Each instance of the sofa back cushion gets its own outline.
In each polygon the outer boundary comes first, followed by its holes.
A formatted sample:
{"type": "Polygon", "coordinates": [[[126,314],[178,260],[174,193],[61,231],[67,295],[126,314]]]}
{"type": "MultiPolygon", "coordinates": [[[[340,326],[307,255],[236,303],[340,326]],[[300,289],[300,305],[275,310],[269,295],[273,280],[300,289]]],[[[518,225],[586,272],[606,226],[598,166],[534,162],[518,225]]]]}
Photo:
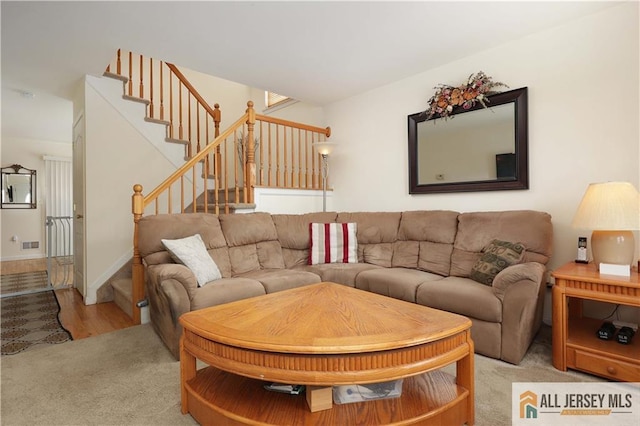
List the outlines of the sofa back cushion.
{"type": "Polygon", "coordinates": [[[282,254],[284,259],[285,267],[290,268],[297,265],[305,265],[308,263],[310,243],[309,226],[310,223],[328,223],[335,222],[337,215],[335,212],[316,212],[318,213],[296,214],[273,214],[272,219],[277,231],[278,239],[282,248],[282,254]]]}
{"type": "Polygon", "coordinates": [[[236,275],[262,269],[281,269],[285,267],[276,229],[270,214],[262,212],[245,214],[224,214],[219,216],[220,224],[229,249],[229,258],[231,263],[232,275],[236,275]]]}
{"type": "Polygon", "coordinates": [[[166,214],[143,216],[139,222],[138,245],[141,257],[147,265],[166,263],[174,263],[170,254],[162,243],[161,239],[179,239],[192,236],[196,234],[200,235],[210,255],[220,270],[223,277],[231,277],[231,266],[226,241],[222,231],[218,217],[214,214],[202,213],[192,213],[188,214],[166,214]]]}
{"type": "Polygon", "coordinates": [[[336,220],[337,222],[348,223],[353,222],[357,223],[358,257],[358,261],[385,267],[392,267],[393,247],[398,237],[398,230],[401,216],[401,212],[357,212],[355,213],[338,213],[336,220]]]}
{"type": "Polygon", "coordinates": [[[519,211],[463,213],[458,216],[458,231],[455,239],[451,261],[450,276],[468,277],[474,265],[481,255],[482,249],[495,239],[516,243],[522,243],[526,250],[522,262],[538,262],[544,264],[548,262],[552,252],[552,244],[553,232],[550,214],[543,212],[523,210],[519,211]]]}
{"type": "Polygon", "coordinates": [[[449,275],[452,251],[457,231],[459,213],[452,211],[408,211],[402,213],[398,235],[398,241],[394,251],[393,266],[409,267],[415,268],[445,276],[449,275]]]}

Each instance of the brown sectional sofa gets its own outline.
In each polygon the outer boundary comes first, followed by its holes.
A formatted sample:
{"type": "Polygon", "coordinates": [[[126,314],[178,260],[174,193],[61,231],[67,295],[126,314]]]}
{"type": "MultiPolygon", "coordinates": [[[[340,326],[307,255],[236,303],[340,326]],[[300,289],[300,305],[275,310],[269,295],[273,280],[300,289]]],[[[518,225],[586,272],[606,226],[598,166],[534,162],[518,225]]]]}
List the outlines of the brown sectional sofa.
{"type": "Polygon", "coordinates": [[[405,212],[315,213],[290,215],[261,213],[217,215],[202,213],[144,216],[139,223],[138,245],[145,269],[146,288],[152,326],[177,359],[181,329],[177,318],[186,312],[232,301],[324,281],[329,281],[464,315],[472,320],[472,335],[477,353],[516,364],[521,361],[541,323],[546,277],[545,268],[552,251],[552,218],[544,212],[521,211],[459,213],[450,211],[409,211],[405,212]],[[313,222],[357,222],[358,263],[308,265],[310,237],[308,225],[313,222]],[[200,234],[210,255],[220,270],[222,278],[199,288],[191,271],[185,265],[174,263],[160,239],[177,239],[200,234]],[[467,278],[484,247],[495,239],[521,243],[527,248],[522,261],[501,271],[489,286],[467,278]]]}

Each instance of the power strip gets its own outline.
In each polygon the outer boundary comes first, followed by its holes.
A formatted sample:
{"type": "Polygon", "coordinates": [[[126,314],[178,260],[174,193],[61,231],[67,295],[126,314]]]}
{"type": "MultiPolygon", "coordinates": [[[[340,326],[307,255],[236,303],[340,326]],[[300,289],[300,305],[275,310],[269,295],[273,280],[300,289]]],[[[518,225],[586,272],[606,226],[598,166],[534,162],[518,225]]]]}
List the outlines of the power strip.
{"type": "Polygon", "coordinates": [[[632,323],[616,320],[612,321],[612,322],[616,328],[620,329],[621,328],[627,326],[625,327],[629,327],[635,331],[639,330],[638,329],[638,324],[632,323]]]}

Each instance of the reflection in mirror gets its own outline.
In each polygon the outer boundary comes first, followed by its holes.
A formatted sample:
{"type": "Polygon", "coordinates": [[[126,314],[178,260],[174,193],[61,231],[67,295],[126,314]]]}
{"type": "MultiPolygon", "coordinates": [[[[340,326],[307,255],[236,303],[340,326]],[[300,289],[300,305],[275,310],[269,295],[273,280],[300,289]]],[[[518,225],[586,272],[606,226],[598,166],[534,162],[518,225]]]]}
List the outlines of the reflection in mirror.
{"type": "Polygon", "coordinates": [[[1,208],[19,208],[36,209],[36,171],[15,164],[9,167],[2,168],[2,199],[1,208]]]}
{"type": "Polygon", "coordinates": [[[427,120],[424,113],[409,115],[409,169],[410,193],[426,193],[522,189],[528,189],[527,128],[527,89],[523,88],[488,96],[488,109],[479,104],[467,110],[455,108],[449,119],[437,118],[427,120]]]}
{"type": "Polygon", "coordinates": [[[497,180],[496,155],[510,154],[515,152],[513,117],[515,106],[511,103],[486,109],[475,110],[465,114],[461,114],[454,119],[446,122],[442,118],[418,123],[418,181],[419,185],[436,183],[497,180]]]}

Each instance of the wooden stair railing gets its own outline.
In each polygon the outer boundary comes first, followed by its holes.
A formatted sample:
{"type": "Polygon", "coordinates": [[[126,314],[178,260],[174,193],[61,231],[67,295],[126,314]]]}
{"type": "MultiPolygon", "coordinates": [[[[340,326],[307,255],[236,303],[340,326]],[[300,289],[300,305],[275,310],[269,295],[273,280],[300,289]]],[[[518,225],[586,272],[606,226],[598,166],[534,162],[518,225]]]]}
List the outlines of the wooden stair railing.
{"type": "Polygon", "coordinates": [[[175,65],[118,49],[116,57],[112,63],[108,65],[104,75],[125,81],[125,98],[145,103],[147,107],[147,120],[167,125],[167,141],[185,145],[185,159],[190,159],[208,143],[219,135],[221,112],[217,103],[212,108],[175,65]]]}
{"type": "Polygon", "coordinates": [[[143,195],[143,187],[137,183],[133,188],[132,209],[134,218],[132,311],[134,322],[140,323],[140,310],[136,303],[144,299],[144,272],[138,245],[138,224],[144,214],[204,212],[217,214],[230,212],[238,204],[254,204],[254,190],[255,186],[320,190],[321,186],[321,163],[319,154],[313,149],[313,143],[323,141],[330,136],[330,127],[322,128],[256,114],[252,102],[248,101],[246,113],[147,195],[143,195]],[[198,164],[203,164],[205,170],[209,170],[212,162],[217,173],[214,180],[208,173],[197,173],[198,164]]]}

